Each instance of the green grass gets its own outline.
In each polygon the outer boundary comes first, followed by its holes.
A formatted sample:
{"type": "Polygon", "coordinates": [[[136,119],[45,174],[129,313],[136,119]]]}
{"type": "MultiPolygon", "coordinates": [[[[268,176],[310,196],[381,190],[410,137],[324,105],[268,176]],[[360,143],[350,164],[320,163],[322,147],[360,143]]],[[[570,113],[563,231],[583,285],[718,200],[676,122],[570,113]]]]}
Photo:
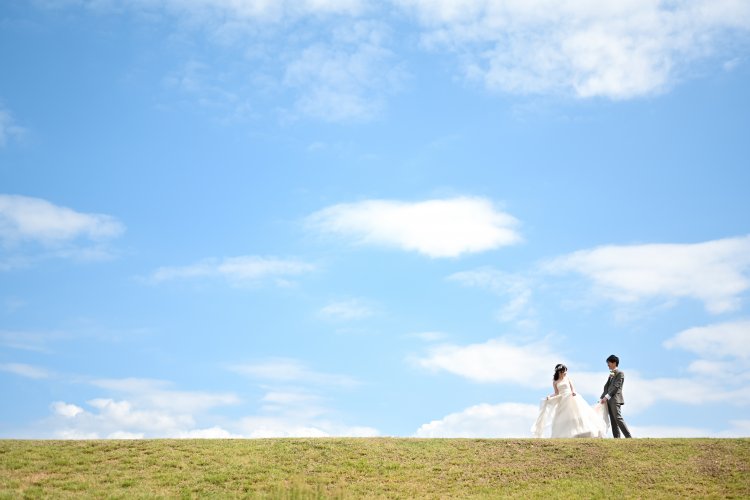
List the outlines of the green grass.
{"type": "Polygon", "coordinates": [[[43,497],[228,497],[317,498],[330,497],[449,498],[453,497],[594,498],[672,498],[683,497],[750,498],[750,439],[535,440],[531,439],[375,439],[173,440],[101,441],[0,441],[0,498],[43,497]]]}

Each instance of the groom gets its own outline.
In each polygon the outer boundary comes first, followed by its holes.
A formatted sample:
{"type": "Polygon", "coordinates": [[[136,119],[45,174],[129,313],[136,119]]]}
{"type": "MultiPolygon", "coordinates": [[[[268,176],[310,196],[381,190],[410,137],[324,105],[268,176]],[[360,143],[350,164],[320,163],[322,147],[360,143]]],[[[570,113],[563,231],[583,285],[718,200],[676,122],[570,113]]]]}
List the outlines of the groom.
{"type": "Polygon", "coordinates": [[[625,422],[621,414],[621,407],[624,403],[622,392],[622,388],[624,384],[624,373],[618,369],[619,363],[619,358],[614,355],[610,355],[606,360],[611,373],[604,387],[604,390],[600,398],[600,404],[607,404],[612,430],[614,438],[620,438],[620,429],[626,438],[631,438],[631,435],[625,422]]]}

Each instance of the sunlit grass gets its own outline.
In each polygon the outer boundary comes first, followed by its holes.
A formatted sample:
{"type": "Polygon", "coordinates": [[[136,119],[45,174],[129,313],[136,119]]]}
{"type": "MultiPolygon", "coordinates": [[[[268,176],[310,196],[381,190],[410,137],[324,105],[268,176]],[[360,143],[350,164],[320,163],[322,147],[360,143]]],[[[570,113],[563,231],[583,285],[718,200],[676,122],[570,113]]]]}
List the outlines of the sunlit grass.
{"type": "Polygon", "coordinates": [[[344,497],[476,497],[499,496],[532,497],[639,497],[750,497],[750,439],[523,440],[417,439],[376,438],[370,439],[175,440],[99,441],[0,441],[0,498],[93,496],[100,497],[178,497],[218,496],[227,497],[258,496],[293,498],[344,497]]]}

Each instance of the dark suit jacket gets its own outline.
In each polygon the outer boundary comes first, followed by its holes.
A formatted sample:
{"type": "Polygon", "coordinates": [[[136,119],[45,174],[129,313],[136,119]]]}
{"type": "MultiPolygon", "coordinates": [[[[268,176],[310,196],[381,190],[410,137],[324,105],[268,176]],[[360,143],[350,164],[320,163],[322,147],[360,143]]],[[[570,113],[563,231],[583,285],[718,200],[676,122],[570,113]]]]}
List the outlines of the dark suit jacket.
{"type": "Polygon", "coordinates": [[[622,390],[624,383],[624,372],[616,370],[614,376],[609,377],[605,384],[603,393],[600,397],[600,399],[605,397],[608,393],[610,397],[609,402],[613,402],[616,404],[624,404],[624,398],[623,400],[622,390]]]}

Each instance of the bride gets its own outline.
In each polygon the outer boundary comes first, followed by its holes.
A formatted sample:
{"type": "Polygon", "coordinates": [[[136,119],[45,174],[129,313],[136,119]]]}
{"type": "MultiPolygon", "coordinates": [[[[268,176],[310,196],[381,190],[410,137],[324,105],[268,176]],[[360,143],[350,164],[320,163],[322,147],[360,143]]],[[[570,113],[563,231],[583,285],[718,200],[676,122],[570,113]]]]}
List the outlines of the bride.
{"type": "Polygon", "coordinates": [[[567,375],[567,366],[558,363],[555,368],[553,380],[554,393],[541,401],[539,415],[531,430],[534,437],[542,438],[546,425],[551,423],[551,438],[588,437],[605,437],[609,426],[609,421],[605,405],[597,404],[589,406],[581,396],[576,394],[572,382],[567,375]]]}

